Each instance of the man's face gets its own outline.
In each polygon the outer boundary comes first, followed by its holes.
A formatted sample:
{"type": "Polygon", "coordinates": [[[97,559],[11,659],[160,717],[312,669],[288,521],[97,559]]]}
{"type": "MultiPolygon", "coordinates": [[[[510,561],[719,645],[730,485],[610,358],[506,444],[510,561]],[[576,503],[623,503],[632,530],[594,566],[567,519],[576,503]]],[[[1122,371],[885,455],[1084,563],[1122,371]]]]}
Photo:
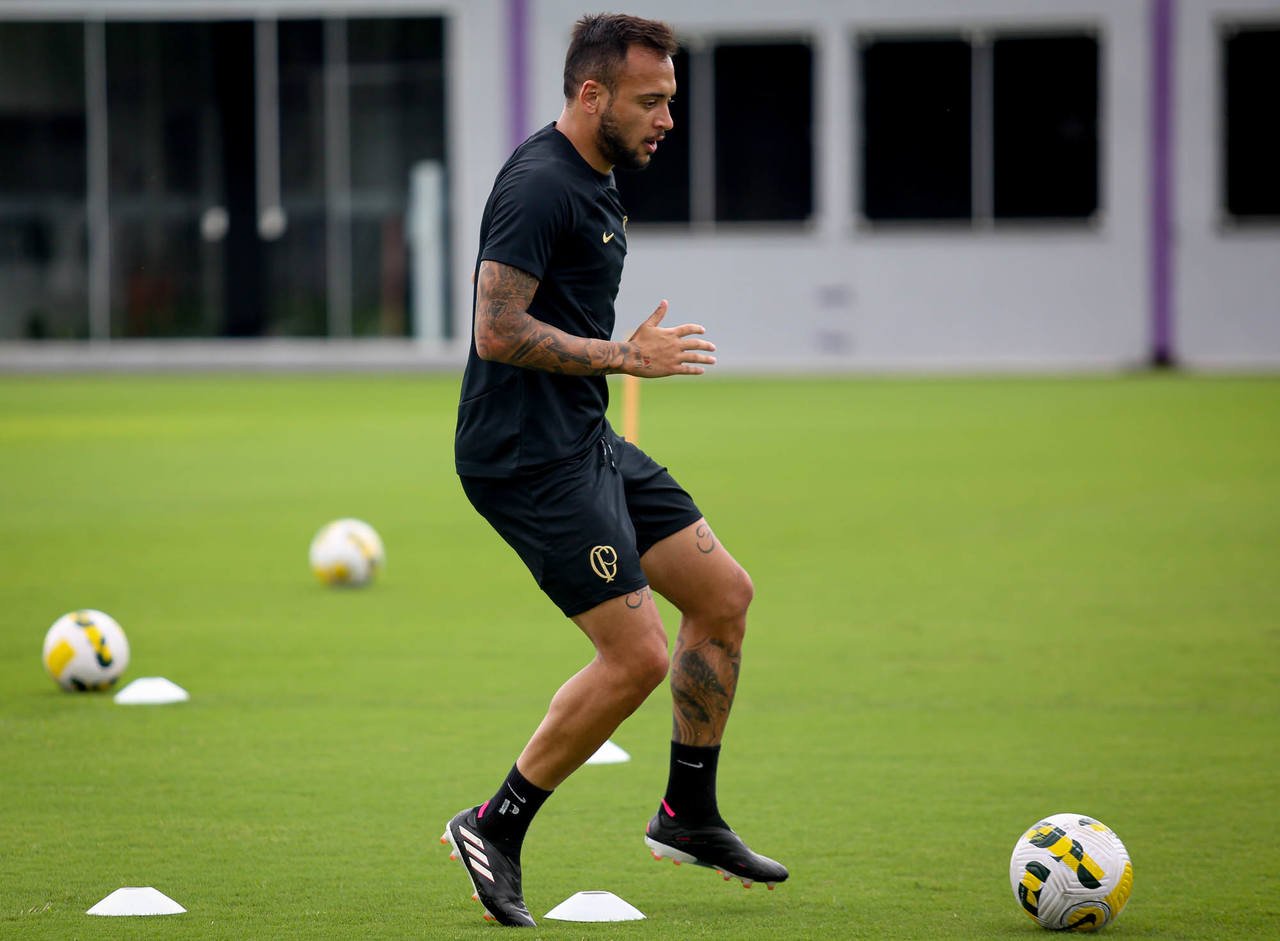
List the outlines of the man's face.
{"type": "Polygon", "coordinates": [[[661,139],[673,126],[669,105],[677,89],[672,59],[645,48],[634,46],[629,49],[627,58],[617,77],[616,86],[602,112],[597,130],[597,145],[602,155],[614,165],[626,169],[642,169],[648,165],[661,139]]]}

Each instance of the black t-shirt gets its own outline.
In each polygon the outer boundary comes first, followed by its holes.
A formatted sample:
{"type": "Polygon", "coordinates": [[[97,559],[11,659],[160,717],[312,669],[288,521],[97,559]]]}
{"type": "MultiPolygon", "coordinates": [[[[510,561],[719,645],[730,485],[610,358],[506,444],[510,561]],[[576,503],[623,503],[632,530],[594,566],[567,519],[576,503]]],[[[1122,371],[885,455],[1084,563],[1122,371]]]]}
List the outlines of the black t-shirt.
{"type": "MultiPolygon", "coordinates": [[[[579,337],[610,339],[615,324],[614,306],[626,252],[625,217],[612,174],[599,174],[579,155],[571,142],[551,124],[532,135],[516,150],[498,174],[482,218],[476,272],[484,259],[518,268],[540,280],[528,312],[537,319],[579,337]]],[[[603,429],[609,393],[604,376],[568,376],[483,360],[477,355],[473,333],[461,391],[455,439],[455,466],[460,475],[493,477],[527,472],[577,456],[594,445],[603,429]]]]}

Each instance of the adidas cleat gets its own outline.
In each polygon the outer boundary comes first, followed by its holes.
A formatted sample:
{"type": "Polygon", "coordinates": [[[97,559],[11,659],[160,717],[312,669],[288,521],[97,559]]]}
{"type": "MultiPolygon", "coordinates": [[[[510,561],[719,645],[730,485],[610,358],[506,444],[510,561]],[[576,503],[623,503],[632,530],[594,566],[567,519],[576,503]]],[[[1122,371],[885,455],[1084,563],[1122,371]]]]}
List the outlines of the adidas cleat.
{"type": "Polygon", "coordinates": [[[757,882],[764,882],[770,890],[790,876],[786,867],[772,859],[754,853],[728,826],[684,827],[664,808],[647,824],[645,841],[655,859],[669,858],[677,865],[686,862],[716,870],[726,882],[736,877],[747,889],[757,882]]]}
{"type": "Polygon", "coordinates": [[[537,926],[523,902],[520,864],[510,860],[496,847],[481,837],[477,826],[476,807],[458,813],[448,824],[440,842],[451,846],[450,859],[461,861],[473,888],[472,899],[481,902],[486,920],[495,920],[505,926],[528,927],[537,926]]]}

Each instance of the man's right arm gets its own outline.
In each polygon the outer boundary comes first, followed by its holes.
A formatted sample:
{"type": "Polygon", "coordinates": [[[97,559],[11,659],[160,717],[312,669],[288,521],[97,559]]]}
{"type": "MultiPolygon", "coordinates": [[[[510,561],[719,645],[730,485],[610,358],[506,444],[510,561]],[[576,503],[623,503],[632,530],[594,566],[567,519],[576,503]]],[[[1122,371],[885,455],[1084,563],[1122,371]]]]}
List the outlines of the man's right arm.
{"type": "Polygon", "coordinates": [[[479,267],[475,324],[476,350],[481,359],[501,362],[516,366],[569,375],[600,375],[624,371],[628,344],[574,336],[534,318],[527,312],[539,284],[538,279],[518,268],[485,259],[479,267]]]}
{"type": "Polygon", "coordinates": [[[474,335],[477,353],[481,359],[566,375],[586,376],[624,373],[647,377],[702,373],[701,364],[715,363],[714,358],[699,351],[714,351],[714,345],[694,335],[706,332],[702,327],[691,323],[668,329],[659,326],[667,307],[665,300],[626,342],[573,336],[530,315],[528,309],[540,281],[521,269],[486,259],[479,267],[474,335]]]}

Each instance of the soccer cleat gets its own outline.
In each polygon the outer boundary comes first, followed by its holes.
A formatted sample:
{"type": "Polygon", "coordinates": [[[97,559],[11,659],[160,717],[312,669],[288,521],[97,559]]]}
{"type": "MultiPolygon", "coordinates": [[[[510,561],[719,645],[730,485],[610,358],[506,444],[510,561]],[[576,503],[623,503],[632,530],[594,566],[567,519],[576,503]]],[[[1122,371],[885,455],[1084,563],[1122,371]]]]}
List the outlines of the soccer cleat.
{"type": "Polygon", "coordinates": [[[754,853],[728,826],[685,827],[665,805],[647,824],[645,841],[655,859],[669,858],[676,864],[687,862],[716,870],[726,881],[737,877],[747,889],[755,882],[765,882],[770,890],[790,876],[786,867],[772,859],[754,853]]]}
{"type": "Polygon", "coordinates": [[[472,898],[482,904],[485,920],[495,920],[505,926],[532,927],[537,926],[523,901],[520,864],[512,861],[500,850],[480,836],[475,807],[460,812],[449,822],[440,841],[452,847],[450,858],[460,860],[473,888],[472,898]]]}

